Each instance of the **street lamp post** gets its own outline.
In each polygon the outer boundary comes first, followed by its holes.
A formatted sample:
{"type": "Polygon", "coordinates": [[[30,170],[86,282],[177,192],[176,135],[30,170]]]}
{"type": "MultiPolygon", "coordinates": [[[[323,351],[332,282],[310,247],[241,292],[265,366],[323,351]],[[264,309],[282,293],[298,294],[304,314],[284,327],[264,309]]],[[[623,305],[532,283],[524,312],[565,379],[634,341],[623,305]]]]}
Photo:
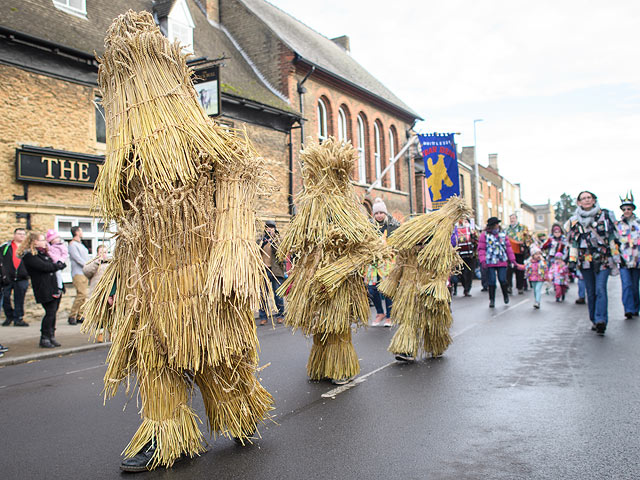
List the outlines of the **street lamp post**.
{"type": "Polygon", "coordinates": [[[474,161],[475,195],[475,204],[474,206],[476,218],[476,222],[479,228],[481,227],[482,223],[482,219],[480,215],[480,211],[479,207],[480,203],[479,199],[480,191],[479,173],[477,157],[476,127],[476,123],[483,121],[483,119],[476,119],[473,121],[474,141],[474,161]]]}

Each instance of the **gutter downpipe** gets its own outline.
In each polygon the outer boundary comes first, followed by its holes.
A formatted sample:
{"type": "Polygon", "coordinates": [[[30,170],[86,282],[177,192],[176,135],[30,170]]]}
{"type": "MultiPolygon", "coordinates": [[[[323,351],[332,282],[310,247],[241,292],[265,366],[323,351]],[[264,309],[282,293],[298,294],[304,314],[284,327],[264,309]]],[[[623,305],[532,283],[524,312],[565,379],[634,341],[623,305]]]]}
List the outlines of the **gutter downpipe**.
{"type": "Polygon", "coordinates": [[[312,66],[310,71],[304,76],[302,80],[297,83],[297,91],[299,95],[300,109],[301,119],[300,123],[301,135],[301,148],[304,144],[304,121],[305,123],[304,114],[304,108],[303,97],[307,90],[303,86],[311,74],[315,71],[316,67],[312,66]]]}

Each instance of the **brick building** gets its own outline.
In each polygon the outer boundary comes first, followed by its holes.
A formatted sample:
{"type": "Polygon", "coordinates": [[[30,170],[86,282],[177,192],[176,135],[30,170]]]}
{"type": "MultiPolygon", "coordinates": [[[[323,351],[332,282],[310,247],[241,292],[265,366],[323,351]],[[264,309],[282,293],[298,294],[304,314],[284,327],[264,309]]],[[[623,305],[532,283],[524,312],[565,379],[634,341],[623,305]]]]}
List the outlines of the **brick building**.
{"type": "Polygon", "coordinates": [[[415,210],[414,162],[406,157],[370,193],[366,191],[387,163],[404,144],[410,128],[419,116],[350,57],[348,37],[330,40],[263,0],[56,0],[4,0],[0,10],[0,146],[0,238],[8,238],[15,227],[21,226],[40,231],[55,227],[67,239],[74,224],[83,227],[87,244],[92,251],[110,234],[92,210],[92,186],[105,151],[105,135],[97,83],[97,63],[93,53],[102,54],[105,31],[115,17],[129,9],[151,11],[164,34],[181,42],[197,61],[193,65],[219,65],[220,116],[216,120],[232,127],[245,128],[260,153],[274,161],[273,171],[281,190],[260,204],[261,216],[285,223],[293,211],[293,202],[301,187],[298,155],[303,139],[333,136],[353,142],[361,157],[353,180],[365,205],[370,205],[374,197],[383,196],[391,211],[402,218],[415,210]]]}

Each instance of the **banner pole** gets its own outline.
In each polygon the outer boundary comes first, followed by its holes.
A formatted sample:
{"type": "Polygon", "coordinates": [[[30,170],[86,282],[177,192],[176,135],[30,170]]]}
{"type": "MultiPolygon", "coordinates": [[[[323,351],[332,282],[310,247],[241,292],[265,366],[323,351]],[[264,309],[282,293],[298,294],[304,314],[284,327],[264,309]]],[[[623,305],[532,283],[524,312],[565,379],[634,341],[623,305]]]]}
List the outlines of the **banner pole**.
{"type": "Polygon", "coordinates": [[[379,181],[381,185],[381,180],[384,176],[395,164],[406,151],[412,145],[417,141],[418,137],[417,135],[413,135],[408,141],[399,152],[389,163],[387,166],[367,189],[365,193],[370,193],[372,189],[376,187],[379,181]]]}

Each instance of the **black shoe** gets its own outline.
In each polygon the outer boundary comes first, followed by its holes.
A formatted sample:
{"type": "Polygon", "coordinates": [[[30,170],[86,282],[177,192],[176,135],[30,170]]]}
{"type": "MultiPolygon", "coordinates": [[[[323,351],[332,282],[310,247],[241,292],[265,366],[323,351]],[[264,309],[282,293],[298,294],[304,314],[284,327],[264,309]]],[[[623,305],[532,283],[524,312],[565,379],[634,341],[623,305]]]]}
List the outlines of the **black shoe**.
{"type": "Polygon", "coordinates": [[[248,439],[255,436],[256,431],[254,429],[254,431],[242,437],[233,437],[234,442],[239,446],[245,446],[249,443],[251,443],[248,439]]]}
{"type": "Polygon", "coordinates": [[[560,303],[561,299],[558,297],[557,296],[555,301],[558,303],[560,303]]]}
{"type": "Polygon", "coordinates": [[[484,286],[481,290],[481,292],[486,292],[489,290],[485,287],[484,286]]]}
{"type": "Polygon", "coordinates": [[[625,312],[625,314],[624,314],[626,318],[627,319],[631,319],[633,317],[633,313],[629,312],[625,312]]]}
{"type": "Polygon", "coordinates": [[[524,294],[524,290],[523,289],[519,289],[518,292],[519,295],[523,295],[524,294]]]}
{"type": "Polygon", "coordinates": [[[591,331],[596,331],[597,329],[596,324],[594,323],[592,323],[591,327],[591,331]]]}
{"type": "Polygon", "coordinates": [[[25,323],[22,319],[14,322],[14,326],[24,327],[28,327],[29,325],[26,321],[25,323]]]}
{"type": "Polygon", "coordinates": [[[121,470],[128,472],[141,472],[149,470],[149,465],[156,449],[155,445],[150,440],[136,455],[130,458],[127,458],[122,461],[120,466],[121,470]]]}
{"type": "Polygon", "coordinates": [[[596,323],[596,330],[597,334],[601,336],[605,334],[606,326],[607,325],[603,322],[601,323],[596,323]]]}
{"type": "Polygon", "coordinates": [[[43,337],[41,337],[39,345],[42,348],[54,348],[54,346],[51,342],[49,338],[43,337]]]}
{"type": "Polygon", "coordinates": [[[77,323],[77,321],[75,317],[69,317],[68,319],[68,323],[71,325],[76,325],[77,323]]]}
{"type": "Polygon", "coordinates": [[[4,353],[8,351],[9,349],[10,348],[3,346],[1,343],[0,345],[0,353],[4,353]]]}
{"type": "Polygon", "coordinates": [[[398,362],[399,361],[407,363],[410,363],[415,361],[415,357],[412,355],[408,353],[398,353],[400,354],[395,354],[395,358],[398,362]]]}
{"type": "Polygon", "coordinates": [[[470,297],[473,295],[468,292],[464,292],[464,296],[466,297],[470,297]]]}
{"type": "Polygon", "coordinates": [[[585,304],[586,302],[585,303],[585,298],[579,298],[574,302],[577,304],[585,304]]]}
{"type": "Polygon", "coordinates": [[[53,337],[49,338],[50,343],[55,347],[59,347],[62,345],[54,338],[56,337],[53,337]]]}
{"type": "Polygon", "coordinates": [[[76,319],[76,323],[81,324],[84,322],[84,318],[82,317],[80,317],[76,319]]]}
{"type": "Polygon", "coordinates": [[[10,326],[13,321],[9,319],[5,320],[2,324],[2,326],[10,326]]]}

